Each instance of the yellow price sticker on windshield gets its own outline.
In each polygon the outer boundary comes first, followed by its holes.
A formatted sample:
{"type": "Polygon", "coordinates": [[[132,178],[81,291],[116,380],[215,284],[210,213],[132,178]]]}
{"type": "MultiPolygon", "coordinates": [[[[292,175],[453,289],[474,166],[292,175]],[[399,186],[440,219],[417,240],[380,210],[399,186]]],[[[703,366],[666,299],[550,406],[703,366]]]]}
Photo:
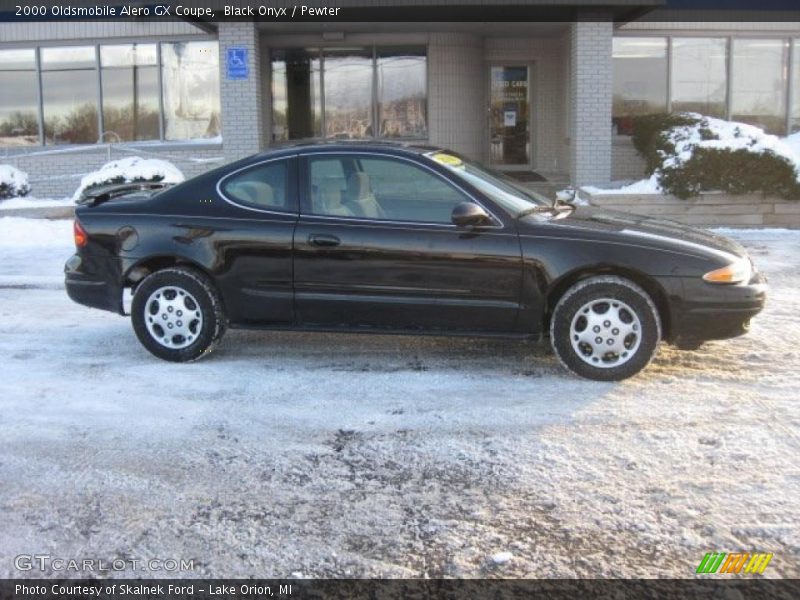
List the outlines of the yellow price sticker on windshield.
{"type": "Polygon", "coordinates": [[[459,158],[455,156],[444,153],[436,153],[431,156],[432,159],[444,165],[452,167],[463,167],[463,161],[459,158]]]}

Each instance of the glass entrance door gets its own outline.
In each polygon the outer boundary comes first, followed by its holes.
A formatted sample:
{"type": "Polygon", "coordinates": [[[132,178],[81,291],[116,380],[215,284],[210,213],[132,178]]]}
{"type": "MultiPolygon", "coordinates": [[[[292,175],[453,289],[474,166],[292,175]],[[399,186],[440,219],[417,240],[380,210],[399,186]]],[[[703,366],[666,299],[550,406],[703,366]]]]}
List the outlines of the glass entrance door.
{"type": "Polygon", "coordinates": [[[490,88],[490,160],[493,165],[508,168],[518,167],[529,168],[531,163],[530,142],[529,67],[525,66],[490,66],[490,88]]]}

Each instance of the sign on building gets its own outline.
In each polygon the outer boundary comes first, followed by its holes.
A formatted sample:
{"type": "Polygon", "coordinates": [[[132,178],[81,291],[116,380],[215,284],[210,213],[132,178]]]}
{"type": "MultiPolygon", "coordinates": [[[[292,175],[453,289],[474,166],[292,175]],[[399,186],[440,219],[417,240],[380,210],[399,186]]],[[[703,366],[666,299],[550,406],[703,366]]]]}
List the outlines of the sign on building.
{"type": "Polygon", "coordinates": [[[248,49],[240,47],[229,47],[227,50],[227,58],[226,62],[227,68],[227,79],[232,80],[239,80],[248,79],[249,75],[248,60],[248,49]]]}

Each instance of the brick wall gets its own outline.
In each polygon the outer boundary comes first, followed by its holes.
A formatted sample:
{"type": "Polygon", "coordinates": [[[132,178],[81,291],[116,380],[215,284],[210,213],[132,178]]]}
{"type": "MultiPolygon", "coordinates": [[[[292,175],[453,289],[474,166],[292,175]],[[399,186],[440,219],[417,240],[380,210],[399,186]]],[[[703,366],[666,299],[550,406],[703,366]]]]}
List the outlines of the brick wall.
{"type": "MultiPolygon", "coordinates": [[[[575,184],[601,184],[611,180],[612,54],[613,25],[611,21],[595,21],[581,20],[570,25],[570,150],[571,164],[570,179],[575,184]]],[[[590,15],[598,19],[603,15],[590,15]]]]}
{"type": "Polygon", "coordinates": [[[612,181],[629,180],[638,180],[643,178],[646,164],[644,159],[637,152],[630,138],[617,136],[613,141],[612,146],[612,181]]]}
{"type": "Polygon", "coordinates": [[[0,155],[0,164],[10,164],[29,174],[31,187],[31,195],[42,198],[71,196],[78,187],[83,176],[99,168],[109,160],[109,147],[111,160],[131,156],[141,156],[145,158],[159,158],[170,161],[188,178],[198,175],[222,164],[222,148],[205,145],[186,145],[185,148],[151,145],[146,148],[121,148],[113,144],[64,149],[54,148],[30,154],[19,154],[0,155]]]}
{"type": "Polygon", "coordinates": [[[219,22],[220,75],[224,155],[227,162],[257,153],[265,147],[264,130],[264,110],[261,61],[262,61],[261,39],[255,22],[219,22]],[[231,80],[227,79],[226,62],[227,49],[231,47],[247,48],[249,75],[247,79],[231,80]]]}
{"type": "Polygon", "coordinates": [[[720,193],[707,193],[684,201],[673,196],[652,194],[640,195],[631,194],[621,195],[598,195],[590,196],[589,200],[592,205],[608,209],[672,220],[696,226],[715,227],[777,227],[800,228],[800,202],[767,197],[760,194],[735,195],[720,193]]]}
{"type": "Polygon", "coordinates": [[[483,40],[478,36],[459,33],[431,33],[428,51],[428,82],[429,139],[432,144],[448,147],[474,159],[482,160],[487,146],[486,135],[486,119],[484,107],[486,84],[486,72],[483,40]]]}

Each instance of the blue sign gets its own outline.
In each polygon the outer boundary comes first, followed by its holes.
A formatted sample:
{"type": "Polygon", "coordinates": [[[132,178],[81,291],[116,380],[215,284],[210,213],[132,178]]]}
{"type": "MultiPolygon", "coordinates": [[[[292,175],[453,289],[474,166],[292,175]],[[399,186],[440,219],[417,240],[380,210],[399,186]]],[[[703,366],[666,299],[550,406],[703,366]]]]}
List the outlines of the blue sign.
{"type": "Polygon", "coordinates": [[[248,49],[239,47],[229,47],[227,50],[227,79],[232,80],[241,80],[248,79],[249,75],[248,60],[248,49]]]}

